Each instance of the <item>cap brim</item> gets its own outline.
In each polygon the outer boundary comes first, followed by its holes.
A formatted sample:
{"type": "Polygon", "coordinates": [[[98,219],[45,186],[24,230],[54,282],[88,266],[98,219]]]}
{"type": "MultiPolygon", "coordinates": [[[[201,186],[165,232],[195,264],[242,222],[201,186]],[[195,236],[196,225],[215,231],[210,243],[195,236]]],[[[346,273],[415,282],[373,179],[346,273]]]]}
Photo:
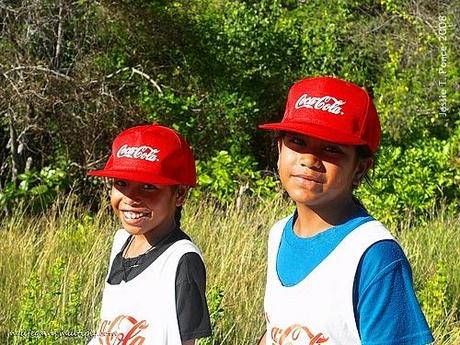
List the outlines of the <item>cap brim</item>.
{"type": "Polygon", "coordinates": [[[362,145],[366,144],[361,138],[342,133],[338,130],[323,126],[310,123],[301,122],[294,122],[284,123],[281,122],[277,123],[270,123],[257,126],[261,129],[277,131],[281,131],[292,132],[310,136],[316,138],[335,143],[339,144],[348,145],[362,145]]]}
{"type": "MultiPolygon", "coordinates": [[[[135,182],[142,183],[164,185],[174,185],[185,184],[176,180],[158,176],[153,175],[150,173],[135,171],[131,170],[127,171],[123,170],[118,170],[103,169],[99,170],[88,171],[88,175],[92,176],[113,178],[122,179],[135,182]]],[[[195,186],[197,183],[186,183],[190,186],[195,186]]]]}

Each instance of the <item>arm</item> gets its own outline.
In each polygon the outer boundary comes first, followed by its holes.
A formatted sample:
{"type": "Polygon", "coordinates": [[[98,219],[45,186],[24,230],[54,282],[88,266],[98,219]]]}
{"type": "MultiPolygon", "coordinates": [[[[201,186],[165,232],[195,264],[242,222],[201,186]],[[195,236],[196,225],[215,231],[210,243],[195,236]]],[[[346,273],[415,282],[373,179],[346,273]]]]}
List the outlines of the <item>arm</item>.
{"type": "Polygon", "coordinates": [[[409,263],[402,250],[395,241],[382,241],[372,245],[364,255],[356,276],[354,298],[355,316],[360,333],[362,343],[399,344],[421,345],[431,343],[433,339],[416,297],[412,282],[412,275],[409,263]]]}
{"type": "Polygon", "coordinates": [[[266,345],[266,331],[261,338],[259,340],[258,345],[266,345]]]}
{"type": "Polygon", "coordinates": [[[195,345],[195,339],[191,339],[193,340],[187,340],[182,342],[182,345],[195,345]]]}
{"type": "Polygon", "coordinates": [[[207,337],[211,335],[211,327],[209,313],[206,300],[205,288],[206,286],[206,274],[204,265],[199,255],[195,253],[187,253],[180,259],[176,273],[176,310],[179,329],[183,344],[194,344],[196,339],[207,337]]]}

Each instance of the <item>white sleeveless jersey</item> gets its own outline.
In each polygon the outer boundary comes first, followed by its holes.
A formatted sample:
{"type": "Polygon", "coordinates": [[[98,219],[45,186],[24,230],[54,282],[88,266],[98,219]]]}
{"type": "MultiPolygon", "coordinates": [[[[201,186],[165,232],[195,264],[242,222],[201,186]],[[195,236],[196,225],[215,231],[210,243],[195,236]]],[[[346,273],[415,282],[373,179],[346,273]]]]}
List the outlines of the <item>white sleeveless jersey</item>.
{"type": "Polygon", "coordinates": [[[303,344],[348,345],[361,344],[354,316],[353,303],[353,283],[359,262],[366,249],[374,243],[386,239],[394,239],[386,228],[379,221],[370,221],[361,225],[348,234],[328,256],[306,277],[296,285],[289,287],[282,286],[276,271],[276,260],[282,234],[285,225],[292,215],[276,223],[270,231],[268,246],[268,257],[267,280],[264,305],[267,324],[266,345],[298,345],[303,344]]]}
{"type": "MultiPolygon", "coordinates": [[[[133,345],[181,345],[181,341],[176,311],[175,286],[176,271],[180,258],[186,253],[193,252],[201,255],[199,250],[191,241],[183,239],[174,243],[138,276],[127,282],[123,281],[118,285],[111,285],[106,282],[102,301],[100,324],[96,335],[89,344],[108,345],[120,344],[133,345]]],[[[117,231],[111,253],[111,264],[116,255],[121,249],[129,235],[124,229],[117,231]]]]}

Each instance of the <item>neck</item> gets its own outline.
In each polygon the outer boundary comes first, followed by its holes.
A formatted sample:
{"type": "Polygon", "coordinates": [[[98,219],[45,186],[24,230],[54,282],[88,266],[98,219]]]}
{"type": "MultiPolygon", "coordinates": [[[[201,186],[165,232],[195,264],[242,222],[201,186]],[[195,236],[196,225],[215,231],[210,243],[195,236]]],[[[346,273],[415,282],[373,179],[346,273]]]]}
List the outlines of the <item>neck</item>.
{"type": "Polygon", "coordinates": [[[156,245],[163,240],[176,229],[176,224],[174,218],[172,218],[160,226],[154,229],[143,234],[133,235],[134,236],[130,244],[125,253],[125,257],[135,257],[140,255],[144,253],[156,245]]]}
{"type": "Polygon", "coordinates": [[[297,235],[301,237],[311,237],[330,228],[331,227],[345,222],[358,213],[360,208],[351,198],[339,203],[335,203],[331,205],[314,207],[297,203],[297,208],[298,216],[294,225],[294,230],[297,235]]]}
{"type": "Polygon", "coordinates": [[[166,237],[172,232],[176,229],[176,223],[174,217],[172,217],[158,227],[141,235],[138,236],[143,236],[138,239],[144,241],[142,242],[146,242],[151,245],[149,246],[154,246],[164,239],[166,237]]]}

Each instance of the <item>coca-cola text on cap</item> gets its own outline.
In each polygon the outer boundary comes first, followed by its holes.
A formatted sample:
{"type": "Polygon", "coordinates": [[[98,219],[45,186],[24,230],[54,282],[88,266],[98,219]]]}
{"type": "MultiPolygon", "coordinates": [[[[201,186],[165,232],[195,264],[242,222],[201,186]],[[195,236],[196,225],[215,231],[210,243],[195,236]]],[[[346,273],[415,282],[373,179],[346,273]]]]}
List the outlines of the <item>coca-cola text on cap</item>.
{"type": "Polygon", "coordinates": [[[380,143],[381,131],[380,122],[372,99],[364,89],[352,83],[334,77],[313,77],[304,79],[294,84],[290,89],[284,115],[282,122],[263,124],[258,127],[264,129],[299,133],[339,144],[360,145],[367,145],[371,152],[376,152],[380,143]]]}
{"type": "Polygon", "coordinates": [[[112,152],[104,168],[100,170],[89,171],[89,175],[123,179],[142,183],[168,185],[176,185],[180,184],[192,186],[196,186],[196,169],[194,157],[188,144],[182,136],[172,129],[161,125],[154,124],[132,127],[122,132],[116,137],[112,145],[112,152]]]}

